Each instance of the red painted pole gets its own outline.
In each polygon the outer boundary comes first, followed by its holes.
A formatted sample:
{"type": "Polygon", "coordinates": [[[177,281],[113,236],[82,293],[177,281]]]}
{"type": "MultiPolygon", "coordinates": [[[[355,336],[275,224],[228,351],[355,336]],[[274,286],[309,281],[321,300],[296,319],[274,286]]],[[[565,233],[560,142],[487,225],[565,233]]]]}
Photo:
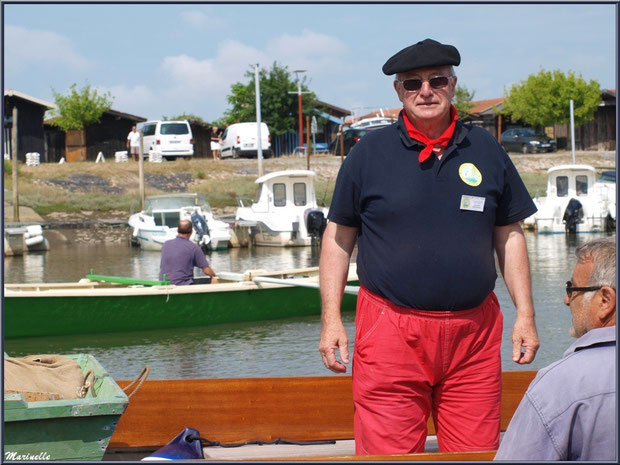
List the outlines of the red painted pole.
{"type": "Polygon", "coordinates": [[[302,110],[302,96],[301,92],[298,92],[298,101],[299,123],[299,143],[300,151],[303,146],[303,131],[302,110]]]}

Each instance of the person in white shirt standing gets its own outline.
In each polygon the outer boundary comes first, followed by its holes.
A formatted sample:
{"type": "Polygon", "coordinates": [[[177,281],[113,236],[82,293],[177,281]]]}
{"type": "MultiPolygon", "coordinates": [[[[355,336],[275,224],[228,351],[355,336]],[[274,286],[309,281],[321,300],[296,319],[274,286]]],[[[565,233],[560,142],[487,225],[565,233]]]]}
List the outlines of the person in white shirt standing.
{"type": "Polygon", "coordinates": [[[140,133],[136,129],[136,125],[133,125],[131,131],[127,137],[127,147],[131,154],[134,161],[138,161],[139,150],[140,140],[140,133]]]}

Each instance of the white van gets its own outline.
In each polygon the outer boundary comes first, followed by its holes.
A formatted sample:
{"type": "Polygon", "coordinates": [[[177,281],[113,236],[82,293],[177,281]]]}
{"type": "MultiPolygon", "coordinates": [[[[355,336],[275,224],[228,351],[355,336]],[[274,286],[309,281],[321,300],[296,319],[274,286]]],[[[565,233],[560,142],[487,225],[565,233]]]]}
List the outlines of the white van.
{"type": "Polygon", "coordinates": [[[160,155],[166,159],[171,160],[177,157],[190,157],[194,155],[193,142],[194,144],[190,123],[186,120],[181,121],[147,121],[141,127],[143,135],[143,155],[146,156],[151,152],[160,155]]]}
{"type": "MultiPolygon", "coordinates": [[[[245,122],[243,123],[236,123],[229,126],[224,132],[221,137],[221,150],[220,154],[221,158],[231,157],[238,158],[241,156],[250,158],[257,156],[258,147],[257,146],[257,122],[245,122]]],[[[261,146],[264,159],[272,156],[273,152],[271,148],[271,140],[268,127],[263,121],[261,124],[261,138],[262,142],[261,146]]]]}

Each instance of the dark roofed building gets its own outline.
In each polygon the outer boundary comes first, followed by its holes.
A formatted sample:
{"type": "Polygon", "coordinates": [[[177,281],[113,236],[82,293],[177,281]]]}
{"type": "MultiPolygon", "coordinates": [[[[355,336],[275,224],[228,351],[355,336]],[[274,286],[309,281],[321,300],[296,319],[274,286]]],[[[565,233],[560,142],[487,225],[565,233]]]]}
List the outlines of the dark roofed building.
{"type": "Polygon", "coordinates": [[[100,121],[85,128],[81,137],[82,131],[72,131],[66,132],[51,124],[53,120],[45,121],[46,154],[41,161],[57,162],[63,157],[69,161],[73,157],[74,161],[81,160],[88,160],[95,161],[99,153],[103,153],[105,158],[113,157],[115,152],[126,150],[127,136],[132,126],[148,120],[145,118],[111,109],[103,114],[100,121]],[[85,142],[86,149],[78,156],[73,156],[72,151],[81,150],[76,147],[82,147],[85,142]]]}
{"type": "Polygon", "coordinates": [[[36,98],[15,90],[9,89],[4,91],[3,114],[3,120],[4,140],[3,149],[5,154],[9,154],[12,158],[12,140],[11,133],[13,125],[13,108],[17,108],[17,156],[19,161],[25,162],[27,153],[36,152],[40,154],[43,162],[45,150],[44,129],[43,124],[45,112],[49,109],[56,108],[55,104],[36,98]]]}

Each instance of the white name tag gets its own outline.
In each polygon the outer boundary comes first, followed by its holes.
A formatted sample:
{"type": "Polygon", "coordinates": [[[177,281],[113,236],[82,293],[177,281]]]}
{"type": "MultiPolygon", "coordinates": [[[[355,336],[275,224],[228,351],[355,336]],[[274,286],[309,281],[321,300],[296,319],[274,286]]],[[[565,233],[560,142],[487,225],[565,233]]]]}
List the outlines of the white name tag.
{"type": "Polygon", "coordinates": [[[461,199],[460,208],[462,210],[466,210],[482,212],[484,211],[485,197],[472,196],[468,195],[462,195],[461,199]]]}

